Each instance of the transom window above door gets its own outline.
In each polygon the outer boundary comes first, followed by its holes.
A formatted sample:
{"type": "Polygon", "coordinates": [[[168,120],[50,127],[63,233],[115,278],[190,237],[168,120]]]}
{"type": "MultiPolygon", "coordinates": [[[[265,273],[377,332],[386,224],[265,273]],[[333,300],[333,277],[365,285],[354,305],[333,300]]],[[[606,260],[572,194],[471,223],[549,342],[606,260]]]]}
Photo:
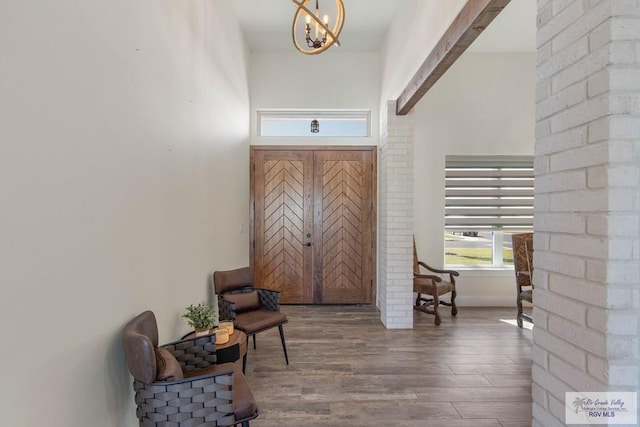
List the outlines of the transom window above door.
{"type": "Polygon", "coordinates": [[[263,137],[369,137],[371,133],[371,114],[369,110],[257,110],[257,135],[263,137]]]}

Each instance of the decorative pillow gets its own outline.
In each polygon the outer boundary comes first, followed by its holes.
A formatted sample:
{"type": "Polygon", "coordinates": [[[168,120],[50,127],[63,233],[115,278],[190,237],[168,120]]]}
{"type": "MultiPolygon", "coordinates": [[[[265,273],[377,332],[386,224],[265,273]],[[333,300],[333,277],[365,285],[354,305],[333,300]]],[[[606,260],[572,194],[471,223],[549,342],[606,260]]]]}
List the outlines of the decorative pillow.
{"type": "Polygon", "coordinates": [[[157,347],[155,352],[156,356],[156,381],[176,381],[184,378],[180,364],[170,351],[161,347],[157,347]]]}
{"type": "Polygon", "coordinates": [[[257,290],[254,290],[250,292],[235,293],[233,294],[225,294],[224,299],[229,301],[235,304],[237,314],[240,313],[260,308],[259,296],[257,290]]]}

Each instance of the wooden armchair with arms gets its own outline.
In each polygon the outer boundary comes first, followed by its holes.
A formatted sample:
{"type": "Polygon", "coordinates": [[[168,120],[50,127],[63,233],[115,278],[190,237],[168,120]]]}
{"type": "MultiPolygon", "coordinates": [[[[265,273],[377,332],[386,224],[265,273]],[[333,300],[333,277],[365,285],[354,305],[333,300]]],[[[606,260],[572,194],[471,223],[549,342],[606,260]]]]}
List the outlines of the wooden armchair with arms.
{"type": "Polygon", "coordinates": [[[532,317],[523,312],[523,300],[529,303],[533,303],[533,290],[534,288],[532,280],[533,276],[533,233],[521,233],[512,235],[512,242],[514,265],[517,289],[517,325],[523,328],[523,319],[532,323],[532,317]]]}
{"type": "Polygon", "coordinates": [[[435,326],[441,325],[441,320],[438,312],[439,304],[451,306],[451,312],[452,316],[457,316],[457,308],[455,304],[456,293],[455,278],[459,276],[459,272],[452,270],[448,270],[438,269],[431,267],[424,262],[418,260],[416,246],[414,239],[413,250],[414,265],[413,286],[413,290],[417,295],[414,308],[416,310],[435,315],[435,326]],[[440,297],[448,293],[451,293],[451,297],[450,302],[441,301],[440,297]],[[421,274],[421,267],[425,269],[429,272],[434,274],[421,274]],[[444,280],[440,275],[448,275],[448,281],[444,280]]]}

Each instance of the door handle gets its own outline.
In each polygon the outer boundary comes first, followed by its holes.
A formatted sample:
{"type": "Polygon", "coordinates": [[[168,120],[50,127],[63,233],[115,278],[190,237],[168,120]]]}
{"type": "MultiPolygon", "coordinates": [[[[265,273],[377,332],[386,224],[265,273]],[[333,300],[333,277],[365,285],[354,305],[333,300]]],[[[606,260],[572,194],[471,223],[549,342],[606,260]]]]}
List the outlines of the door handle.
{"type": "Polygon", "coordinates": [[[305,245],[305,246],[310,247],[311,245],[310,241],[309,243],[308,241],[305,245]]]}

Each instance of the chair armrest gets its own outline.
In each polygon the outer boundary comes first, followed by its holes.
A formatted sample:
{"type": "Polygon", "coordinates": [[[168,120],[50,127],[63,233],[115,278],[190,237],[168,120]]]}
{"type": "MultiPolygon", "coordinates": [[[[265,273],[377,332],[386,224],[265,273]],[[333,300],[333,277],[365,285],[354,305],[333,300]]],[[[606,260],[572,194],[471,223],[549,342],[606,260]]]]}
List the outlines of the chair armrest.
{"type": "Polygon", "coordinates": [[[262,308],[272,311],[280,311],[280,292],[268,289],[260,288],[255,288],[258,292],[260,304],[262,308]]]}
{"type": "Polygon", "coordinates": [[[200,424],[202,420],[202,406],[193,404],[193,409],[190,408],[188,401],[198,402],[205,407],[208,419],[215,421],[216,425],[235,425],[235,415],[233,411],[233,371],[225,371],[169,382],[155,382],[148,385],[136,380],[134,382],[135,399],[137,406],[136,415],[140,421],[140,425],[155,424],[159,421],[168,421],[167,414],[173,414],[176,410],[176,402],[182,399],[176,398],[183,393],[188,396],[187,402],[179,405],[182,421],[189,424],[196,421],[200,424]]]}
{"type": "Polygon", "coordinates": [[[441,282],[442,280],[443,279],[439,276],[432,275],[428,275],[416,273],[414,273],[414,279],[429,279],[434,281],[435,282],[441,282]]]}
{"type": "Polygon", "coordinates": [[[218,296],[218,302],[219,316],[220,320],[227,320],[236,321],[236,309],[234,303],[225,299],[223,295],[218,296]]]}
{"type": "Polygon", "coordinates": [[[170,351],[180,364],[183,372],[188,372],[196,369],[200,369],[217,364],[217,359],[215,341],[215,334],[210,334],[200,337],[196,337],[189,339],[176,341],[160,346],[170,351]]]}
{"type": "Polygon", "coordinates": [[[196,381],[209,379],[215,377],[220,377],[222,378],[227,377],[232,378],[234,371],[231,369],[227,370],[213,373],[208,373],[201,375],[193,376],[173,381],[158,381],[149,385],[157,386],[161,386],[165,385],[168,386],[191,383],[196,381]]]}
{"type": "Polygon", "coordinates": [[[438,269],[428,266],[425,262],[419,261],[418,264],[423,267],[432,272],[440,274],[448,274],[454,276],[459,276],[459,272],[454,270],[450,270],[438,269]]]}

